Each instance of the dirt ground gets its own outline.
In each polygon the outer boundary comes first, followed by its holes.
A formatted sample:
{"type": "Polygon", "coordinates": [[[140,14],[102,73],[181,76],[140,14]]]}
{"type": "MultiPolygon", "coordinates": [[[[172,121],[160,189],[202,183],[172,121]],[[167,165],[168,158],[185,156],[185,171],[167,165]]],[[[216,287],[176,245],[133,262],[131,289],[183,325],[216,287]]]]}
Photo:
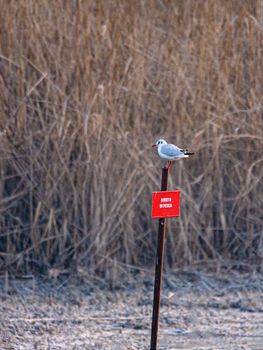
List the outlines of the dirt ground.
{"type": "MultiPolygon", "coordinates": [[[[30,276],[23,279],[11,279],[4,276],[0,278],[0,349],[53,349],[87,349],[92,350],[111,349],[122,350],[149,349],[152,308],[153,284],[153,272],[149,276],[145,273],[128,279],[111,291],[106,284],[72,276],[55,279],[37,279],[30,276]]],[[[263,276],[255,273],[239,275],[215,276],[199,272],[179,271],[164,276],[161,304],[159,336],[158,341],[159,349],[186,349],[263,350],[263,276]]]]}

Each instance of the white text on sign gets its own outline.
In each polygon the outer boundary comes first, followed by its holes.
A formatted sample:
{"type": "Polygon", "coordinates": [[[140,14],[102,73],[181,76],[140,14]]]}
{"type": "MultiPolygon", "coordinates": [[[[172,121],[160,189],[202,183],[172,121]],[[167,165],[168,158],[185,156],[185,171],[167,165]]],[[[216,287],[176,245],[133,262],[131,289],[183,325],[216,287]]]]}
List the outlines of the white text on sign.
{"type": "Polygon", "coordinates": [[[170,198],[161,198],[161,202],[163,203],[166,202],[170,202],[173,200],[170,198]]]}
{"type": "Polygon", "coordinates": [[[163,203],[165,204],[160,204],[160,208],[172,208],[172,206],[173,208],[172,203],[163,203]]]}

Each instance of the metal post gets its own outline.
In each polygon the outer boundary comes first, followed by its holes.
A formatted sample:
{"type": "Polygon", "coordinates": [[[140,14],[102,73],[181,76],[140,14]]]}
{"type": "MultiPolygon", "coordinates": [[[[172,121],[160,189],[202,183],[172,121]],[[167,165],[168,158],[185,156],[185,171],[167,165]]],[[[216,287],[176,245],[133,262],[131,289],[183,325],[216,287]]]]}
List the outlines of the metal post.
{"type": "MultiPolygon", "coordinates": [[[[161,218],[159,221],[158,237],[157,248],[156,258],[155,271],[154,296],[153,305],[152,322],[151,339],[151,345],[150,350],[156,350],[157,348],[158,326],[159,318],[160,300],[160,296],[162,281],[163,258],[164,252],[165,230],[165,218],[161,218]]],[[[167,191],[168,181],[168,168],[163,166],[162,171],[161,191],[167,191]]]]}

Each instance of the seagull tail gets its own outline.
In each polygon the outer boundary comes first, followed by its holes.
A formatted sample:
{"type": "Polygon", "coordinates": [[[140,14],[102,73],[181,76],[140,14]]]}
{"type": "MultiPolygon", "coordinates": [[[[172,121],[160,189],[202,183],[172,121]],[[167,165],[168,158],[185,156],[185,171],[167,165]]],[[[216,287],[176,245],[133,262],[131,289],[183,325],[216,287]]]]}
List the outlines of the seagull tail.
{"type": "Polygon", "coordinates": [[[186,150],[184,153],[184,155],[186,155],[190,156],[196,154],[194,152],[190,152],[186,150]]]}

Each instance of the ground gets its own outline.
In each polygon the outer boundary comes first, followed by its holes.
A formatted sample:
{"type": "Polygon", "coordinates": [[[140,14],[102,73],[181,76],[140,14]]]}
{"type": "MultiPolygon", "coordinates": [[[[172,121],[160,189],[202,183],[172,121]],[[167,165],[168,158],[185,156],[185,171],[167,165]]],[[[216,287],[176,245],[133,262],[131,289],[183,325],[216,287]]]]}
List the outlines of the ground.
{"type": "MultiPolygon", "coordinates": [[[[152,307],[153,283],[153,272],[148,275],[144,273],[133,277],[111,290],[104,284],[86,279],[79,279],[72,276],[55,279],[42,279],[31,276],[23,279],[11,279],[4,275],[0,280],[0,350],[23,349],[75,349],[99,350],[104,349],[122,350],[149,349],[152,307]]],[[[254,350],[263,350],[263,276],[257,273],[243,274],[214,275],[200,272],[179,271],[164,275],[161,303],[158,346],[159,350],[177,349],[254,350]]]]}

